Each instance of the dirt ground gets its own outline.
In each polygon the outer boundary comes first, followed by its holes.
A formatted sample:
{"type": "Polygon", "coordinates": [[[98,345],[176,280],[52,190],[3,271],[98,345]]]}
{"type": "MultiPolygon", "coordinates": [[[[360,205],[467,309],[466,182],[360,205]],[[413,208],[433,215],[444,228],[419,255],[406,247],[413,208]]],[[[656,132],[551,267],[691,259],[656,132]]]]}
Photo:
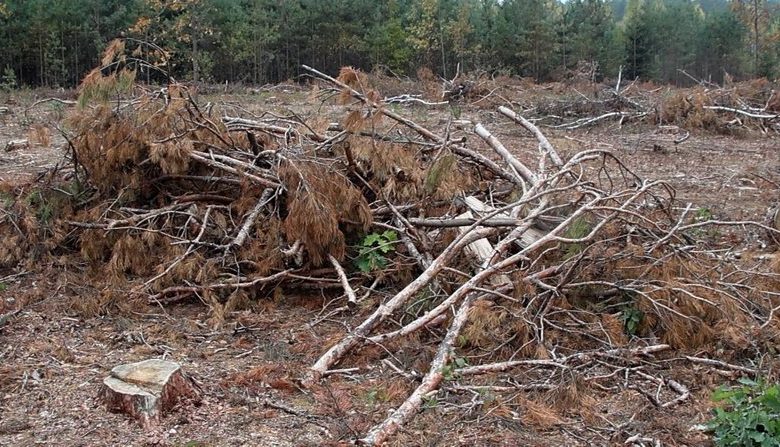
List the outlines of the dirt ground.
{"type": "MultiPolygon", "coordinates": [[[[0,314],[20,310],[0,325],[0,445],[145,446],[307,446],[346,443],[386,416],[417,385],[415,380],[398,376],[386,381],[394,373],[381,364],[359,374],[330,377],[326,384],[303,391],[294,382],[344,327],[329,314],[338,306],[333,297],[315,291],[290,297],[270,297],[253,305],[252,310],[239,312],[221,329],[207,327],[207,308],[199,303],[123,309],[92,317],[80,311],[79,298],[100,293],[57,265],[39,265],[37,269],[0,272],[0,314]],[[179,362],[201,388],[202,401],[183,404],[157,428],[146,432],[123,415],[108,413],[97,398],[102,380],[115,365],[159,356],[179,362]]],[[[585,408],[562,408],[552,415],[546,410],[547,393],[530,390],[511,397],[527,404],[521,413],[495,399],[458,390],[456,384],[446,384],[437,405],[428,407],[395,438],[394,445],[474,445],[497,446],[622,445],[635,434],[673,446],[709,445],[708,436],[695,427],[707,421],[712,388],[737,377],[670,359],[648,362],[647,368],[689,385],[692,395],[685,403],[668,409],[655,408],[639,391],[625,388],[588,387],[585,408]]],[[[570,132],[544,129],[553,144],[564,154],[584,148],[609,148],[642,177],[667,180],[677,191],[682,207],[689,202],[719,219],[762,220],[771,201],[777,200],[780,181],[780,145],[776,137],[760,135],[725,136],[697,131],[681,145],[673,142],[679,129],[660,130],[638,126],[617,127],[614,123],[570,132]]],[[[53,126],[62,124],[63,107],[49,102],[24,113],[35,97],[5,98],[10,113],[0,116],[0,150],[8,140],[29,137],[32,124],[44,124],[50,131],[51,140],[22,150],[0,153],[0,180],[20,184],[61,162],[66,142],[53,126]]],[[[491,110],[465,107],[460,118],[483,123],[521,158],[536,151],[536,140],[491,110]]],[[[257,95],[219,97],[255,112],[266,110],[307,115],[307,91],[279,89],[257,95]]],[[[450,111],[416,106],[407,111],[411,118],[433,126],[447,120],[450,111]]],[[[738,242],[742,249],[762,251],[760,234],[738,242]]],[[[328,105],[336,120],[338,107],[328,105]]]]}

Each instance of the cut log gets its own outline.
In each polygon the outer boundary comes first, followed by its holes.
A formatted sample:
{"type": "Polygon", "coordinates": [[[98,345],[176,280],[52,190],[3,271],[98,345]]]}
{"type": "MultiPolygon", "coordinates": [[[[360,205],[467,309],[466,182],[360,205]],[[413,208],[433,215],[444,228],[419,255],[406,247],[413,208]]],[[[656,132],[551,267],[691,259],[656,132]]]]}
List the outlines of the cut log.
{"type": "MultiPolygon", "coordinates": [[[[487,267],[495,251],[493,245],[489,242],[487,238],[481,238],[466,246],[466,251],[476,258],[479,263],[481,270],[487,267]]],[[[468,196],[463,199],[465,203],[471,210],[456,217],[459,218],[475,218],[472,212],[479,213],[489,211],[490,207],[480,200],[472,196],[468,196]]],[[[498,285],[511,284],[511,281],[507,275],[499,274],[493,279],[498,285]]],[[[463,228],[459,228],[459,233],[464,234],[467,230],[463,228]]],[[[499,217],[510,217],[505,213],[500,213],[499,217]]]]}
{"type": "MultiPolygon", "coordinates": [[[[472,196],[464,197],[464,202],[470,210],[480,215],[484,215],[495,212],[495,208],[486,204],[477,198],[472,196]]],[[[520,247],[524,248],[534,243],[546,234],[545,232],[535,227],[531,227],[522,234],[517,242],[520,247]]],[[[511,216],[507,213],[499,213],[495,215],[498,218],[508,218],[511,216]]]]}
{"type": "Polygon", "coordinates": [[[135,363],[120,365],[112,369],[110,376],[104,379],[100,397],[106,405],[109,411],[124,413],[139,421],[142,426],[146,428],[158,425],[162,416],[170,411],[181,399],[196,397],[196,391],[191,381],[182,372],[179,364],[168,361],[156,359],[151,359],[135,363]]]}

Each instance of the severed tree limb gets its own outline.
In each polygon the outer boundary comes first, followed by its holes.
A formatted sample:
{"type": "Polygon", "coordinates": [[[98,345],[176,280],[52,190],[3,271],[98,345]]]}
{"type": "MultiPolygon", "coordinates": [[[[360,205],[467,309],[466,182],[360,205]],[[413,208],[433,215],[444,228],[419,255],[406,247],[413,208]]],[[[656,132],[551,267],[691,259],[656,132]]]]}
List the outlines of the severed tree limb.
{"type": "Polygon", "coordinates": [[[621,348],[604,351],[598,351],[590,353],[586,352],[580,352],[568,356],[556,358],[552,360],[539,360],[535,359],[510,361],[479,365],[471,366],[458,369],[458,373],[462,375],[476,375],[489,373],[506,371],[521,366],[553,367],[560,368],[570,368],[566,365],[570,362],[587,359],[593,356],[621,357],[649,356],[649,355],[671,349],[670,345],[662,344],[635,348],[621,348]]]}
{"type": "Polygon", "coordinates": [[[176,294],[190,294],[208,290],[233,289],[248,288],[282,279],[290,275],[295,269],[289,269],[264,277],[253,279],[249,281],[244,281],[229,283],[222,283],[210,284],[199,286],[175,286],[169,287],[156,294],[149,297],[148,300],[154,302],[167,295],[176,294]]]}
{"type": "Polygon", "coordinates": [[[104,228],[108,230],[124,227],[132,225],[137,225],[147,220],[155,218],[166,214],[179,212],[189,214],[189,213],[184,210],[193,204],[189,202],[185,202],[183,203],[178,203],[152,210],[138,210],[140,213],[125,219],[113,220],[109,220],[107,224],[95,224],[97,228],[104,228]]]}
{"type": "Polygon", "coordinates": [[[658,378],[638,370],[637,369],[634,373],[644,378],[655,382],[661,385],[665,385],[678,394],[678,397],[670,401],[663,403],[657,401],[656,396],[648,396],[653,398],[652,400],[654,404],[661,408],[668,408],[678,404],[686,400],[690,397],[690,392],[688,388],[678,382],[671,379],[658,378]]]}
{"type": "Polygon", "coordinates": [[[463,376],[470,375],[476,375],[497,372],[501,372],[509,370],[519,366],[550,367],[565,369],[569,367],[563,363],[552,360],[543,360],[531,359],[529,360],[521,360],[496,363],[466,367],[457,369],[458,374],[463,376]]]}
{"type": "MultiPolygon", "coordinates": [[[[446,228],[463,227],[473,226],[479,219],[472,217],[457,217],[455,218],[409,218],[408,221],[413,225],[420,227],[446,228]]],[[[514,227],[521,224],[524,220],[505,217],[496,217],[480,221],[479,225],[486,227],[514,227]]]]}
{"type": "Polygon", "coordinates": [[[244,161],[228,156],[216,153],[212,151],[206,152],[196,151],[192,151],[192,154],[205,158],[242,168],[247,171],[256,173],[258,175],[264,175],[268,174],[268,171],[260,168],[250,162],[244,161]]]}
{"type": "Polygon", "coordinates": [[[248,236],[251,229],[254,225],[258,216],[262,210],[273,198],[275,194],[275,189],[271,188],[266,188],[255,206],[246,218],[245,221],[235,239],[230,243],[229,247],[234,248],[241,247],[248,236]]]}
{"type": "Polygon", "coordinates": [[[527,187],[523,182],[533,185],[537,183],[537,177],[532,171],[510,153],[497,138],[496,138],[485,128],[481,124],[477,124],[474,129],[475,133],[483,139],[494,151],[498,153],[517,174],[517,179],[515,183],[519,184],[525,191],[527,187]]]}
{"type": "Polygon", "coordinates": [[[381,305],[365,320],[350,333],[346,335],[343,339],[328,349],[314,364],[301,382],[304,387],[308,387],[314,384],[331,366],[337,362],[351,349],[363,341],[378,323],[382,321],[415,295],[434,279],[459,252],[469,243],[482,237],[489,231],[472,229],[469,233],[454,240],[431,264],[427,269],[389,300],[381,305]]]}
{"type": "Polygon", "coordinates": [[[549,142],[549,141],[539,129],[539,128],[532,123],[505,106],[500,106],[498,110],[502,114],[506,116],[522,126],[532,133],[537,139],[541,147],[548,155],[555,165],[559,167],[563,165],[563,162],[557,152],[549,142]]]}
{"type": "Polygon", "coordinates": [[[357,305],[357,297],[353,289],[350,285],[346,274],[344,270],[338,260],[332,255],[328,254],[328,259],[334,268],[340,280],[345,292],[347,299],[348,306],[353,307],[357,305]]]}
{"type": "Polygon", "coordinates": [[[460,306],[444,338],[439,347],[428,372],[423,378],[421,383],[402,405],[395,410],[390,416],[381,423],[372,428],[364,438],[360,439],[361,444],[372,446],[381,445],[403,425],[411,419],[421,407],[424,399],[437,389],[444,377],[443,370],[451,358],[453,346],[468,319],[468,314],[478,294],[472,292],[460,306]]]}
{"type": "Polygon", "coordinates": [[[686,400],[690,397],[690,392],[688,388],[678,382],[671,379],[664,379],[667,386],[676,392],[679,396],[673,400],[662,404],[662,408],[667,408],[673,406],[686,400]]]}
{"type": "Polygon", "coordinates": [[[416,103],[428,106],[436,106],[449,104],[449,101],[433,102],[429,102],[422,99],[416,95],[403,94],[398,96],[388,97],[383,98],[383,102],[387,104],[392,104],[394,103],[399,104],[412,103],[416,103]]]}
{"type": "Polygon", "coordinates": [[[607,118],[616,117],[621,117],[621,124],[625,118],[634,117],[642,117],[648,114],[644,112],[610,112],[594,117],[582,118],[573,122],[547,127],[556,128],[563,128],[569,130],[573,130],[590,125],[607,118]]]}
{"type": "Polygon", "coordinates": [[[280,184],[258,176],[232,167],[226,164],[194,152],[189,154],[189,156],[194,159],[207,165],[239,176],[243,176],[264,186],[272,188],[277,188],[281,186],[280,184]]]}
{"type": "Polygon", "coordinates": [[[697,363],[724,368],[747,373],[752,374],[757,374],[758,370],[754,368],[731,364],[715,359],[703,358],[691,356],[685,356],[686,359],[692,362],[697,363]]]}
{"type": "Polygon", "coordinates": [[[772,115],[768,114],[756,113],[734,108],[730,107],[720,106],[703,106],[704,109],[719,111],[724,111],[742,115],[750,118],[766,120],[772,120],[780,118],[780,115],[776,114],[772,115]]]}
{"type": "MultiPolygon", "coordinates": [[[[295,130],[293,128],[278,126],[259,121],[236,117],[225,116],[221,119],[228,129],[235,130],[253,129],[283,136],[295,130]]],[[[322,142],[327,141],[328,137],[311,131],[304,135],[316,142],[322,142]]]]}

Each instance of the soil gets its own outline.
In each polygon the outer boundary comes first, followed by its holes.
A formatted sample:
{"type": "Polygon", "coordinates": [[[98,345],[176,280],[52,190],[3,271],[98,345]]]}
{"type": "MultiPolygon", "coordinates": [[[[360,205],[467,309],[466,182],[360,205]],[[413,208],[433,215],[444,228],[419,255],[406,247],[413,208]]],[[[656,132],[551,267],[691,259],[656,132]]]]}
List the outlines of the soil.
{"type": "MultiPolygon", "coordinates": [[[[0,324],[0,445],[62,445],[85,446],[141,445],[202,446],[296,446],[346,443],[386,416],[416,385],[417,381],[395,375],[381,364],[356,376],[346,371],[309,390],[298,389],[295,380],[345,328],[329,313],[340,305],[333,298],[315,291],[294,296],[274,296],[253,304],[252,310],[236,312],[222,328],[208,327],[208,307],[196,302],[163,307],[131,307],[93,316],[79,306],[80,298],[98,293],[57,265],[41,265],[29,271],[0,271],[0,316],[19,311],[0,324]],[[124,416],[107,412],[97,397],[102,380],[115,365],[159,356],[179,362],[200,387],[201,400],[186,403],[164,419],[162,426],[146,431],[124,416]]],[[[461,391],[447,384],[436,405],[429,406],[393,440],[393,445],[538,445],[622,445],[631,435],[652,438],[666,445],[710,445],[709,436],[695,427],[707,421],[712,404],[709,397],[713,388],[738,376],[672,360],[647,364],[647,370],[688,385],[692,397],[671,408],[657,408],[637,389],[590,386],[572,408],[553,408],[545,391],[530,391],[499,399],[461,391]]],[[[676,189],[682,207],[691,202],[693,211],[704,210],[715,218],[762,221],[771,202],[777,200],[780,181],[780,152],[777,138],[759,134],[727,136],[695,131],[684,143],[673,143],[680,131],[607,124],[595,128],[572,131],[543,130],[563,155],[584,148],[608,147],[643,178],[663,179],[676,189]]],[[[61,162],[66,143],[54,128],[62,118],[62,109],[48,103],[23,113],[35,98],[15,97],[5,101],[10,113],[0,117],[0,149],[11,139],[27,138],[31,124],[46,124],[54,138],[47,144],[0,154],[0,180],[16,184],[27,182],[61,162]]],[[[223,95],[218,98],[258,113],[266,110],[310,116],[313,110],[306,92],[291,86],[256,95],[223,95]]],[[[491,110],[464,106],[461,119],[481,121],[521,158],[536,151],[536,140],[491,110]]],[[[450,111],[416,106],[404,113],[425,125],[437,126],[448,119],[450,111]]],[[[744,249],[762,250],[761,234],[739,242],[744,249]]],[[[337,119],[340,108],[328,104],[322,109],[337,119]]],[[[415,359],[398,359],[414,366],[415,359]]],[[[420,353],[430,353],[431,347],[422,347],[420,353]]]]}

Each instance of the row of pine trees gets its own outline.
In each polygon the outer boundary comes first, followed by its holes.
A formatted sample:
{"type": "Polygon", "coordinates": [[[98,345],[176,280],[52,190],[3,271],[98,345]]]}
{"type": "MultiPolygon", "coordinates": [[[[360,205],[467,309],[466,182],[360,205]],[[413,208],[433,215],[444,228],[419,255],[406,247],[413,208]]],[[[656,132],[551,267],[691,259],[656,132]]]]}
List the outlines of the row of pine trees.
{"type": "Polygon", "coordinates": [[[154,43],[167,51],[165,69],[176,78],[207,82],[238,82],[260,84],[296,78],[303,63],[331,72],[346,64],[369,70],[380,66],[397,74],[414,76],[420,67],[427,67],[443,77],[452,77],[459,63],[464,70],[503,72],[543,81],[562,79],[584,65],[598,68],[594,75],[614,78],[622,66],[624,77],[678,84],[691,82],[687,75],[720,83],[725,77],[780,77],[780,7],[770,0],[257,0],[0,0],[0,73],[4,84],[72,87],[98,62],[101,51],[112,38],[122,36],[154,43]]]}

